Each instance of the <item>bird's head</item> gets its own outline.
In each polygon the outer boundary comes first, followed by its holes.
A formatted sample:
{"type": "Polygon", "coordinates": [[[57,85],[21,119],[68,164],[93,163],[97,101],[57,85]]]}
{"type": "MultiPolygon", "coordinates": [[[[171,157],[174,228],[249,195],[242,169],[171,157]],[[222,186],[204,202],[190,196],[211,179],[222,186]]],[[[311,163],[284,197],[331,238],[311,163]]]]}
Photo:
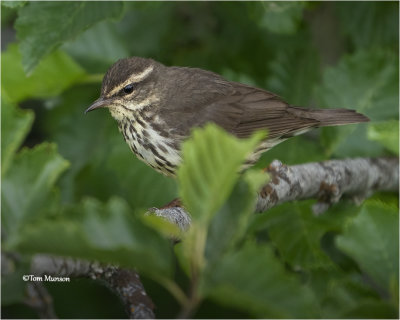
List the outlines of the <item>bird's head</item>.
{"type": "Polygon", "coordinates": [[[135,112],[139,112],[145,108],[151,108],[152,105],[157,105],[160,99],[160,93],[157,87],[158,77],[160,69],[164,68],[163,65],[151,59],[136,57],[121,59],[111,66],[103,78],[101,93],[100,98],[95,101],[90,107],[86,109],[86,113],[97,109],[105,107],[109,109],[113,117],[117,120],[121,120],[127,116],[131,116],[135,112]]]}

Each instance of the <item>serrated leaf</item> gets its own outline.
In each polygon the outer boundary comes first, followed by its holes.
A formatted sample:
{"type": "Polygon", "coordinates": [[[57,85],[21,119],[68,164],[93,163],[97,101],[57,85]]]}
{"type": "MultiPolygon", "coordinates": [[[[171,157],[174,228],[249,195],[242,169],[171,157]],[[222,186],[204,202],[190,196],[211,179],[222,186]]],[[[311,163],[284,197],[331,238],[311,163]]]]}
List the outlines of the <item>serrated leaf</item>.
{"type": "Polygon", "coordinates": [[[7,52],[2,52],[2,92],[5,92],[10,100],[14,102],[22,101],[27,98],[44,98],[54,96],[58,94],[85,76],[84,70],[79,66],[66,54],[61,51],[54,52],[43,60],[29,77],[26,76],[22,68],[21,57],[16,44],[8,45],[7,52]]]}
{"type": "Polygon", "coordinates": [[[94,24],[105,19],[116,18],[120,17],[123,11],[123,2],[84,1],[64,2],[48,1],[50,2],[32,2],[28,5],[20,9],[18,18],[15,25],[17,32],[17,36],[20,41],[20,48],[22,55],[23,66],[26,73],[31,72],[42,58],[51,52],[58,46],[64,42],[71,39],[94,24]]]}
{"type": "Polygon", "coordinates": [[[383,122],[375,123],[369,125],[367,133],[368,135],[368,139],[378,142],[384,146],[394,154],[399,155],[399,121],[395,120],[391,120],[383,122]]]}
{"type": "Polygon", "coordinates": [[[208,221],[212,216],[222,205],[232,190],[238,178],[238,172],[242,164],[246,158],[255,148],[265,135],[264,133],[256,133],[251,138],[243,140],[235,138],[214,124],[208,124],[204,128],[194,129],[191,138],[184,143],[182,148],[183,162],[178,171],[178,181],[180,190],[180,194],[184,204],[195,220],[208,221]]]}
{"type": "Polygon", "coordinates": [[[101,261],[128,267],[135,267],[149,275],[154,275],[160,278],[170,276],[172,269],[172,259],[170,241],[162,237],[157,232],[143,224],[139,219],[135,218],[126,202],[118,198],[113,198],[105,205],[94,199],[86,199],[80,207],[76,208],[74,214],[69,218],[61,217],[57,219],[39,220],[24,227],[12,247],[22,252],[33,253],[46,253],[101,261]]]}
{"type": "Polygon", "coordinates": [[[22,110],[13,105],[2,97],[1,118],[2,137],[1,146],[1,170],[2,176],[5,174],[16,152],[28,133],[33,123],[34,115],[31,110],[22,110]]]}
{"type": "MultiPolygon", "coordinates": [[[[327,68],[323,76],[323,83],[316,92],[319,99],[319,105],[325,107],[354,109],[366,115],[373,121],[393,119],[398,117],[398,58],[389,51],[372,50],[368,51],[359,51],[352,55],[344,56],[336,67],[327,68]]],[[[366,140],[366,124],[359,124],[340,127],[323,128],[323,143],[329,155],[334,154],[338,156],[354,156],[354,150],[357,150],[358,155],[376,155],[378,151],[374,153],[376,143],[366,140]]]]}
{"type": "Polygon", "coordinates": [[[15,157],[12,164],[6,173],[2,178],[2,226],[5,231],[7,241],[12,241],[13,237],[17,236],[17,231],[24,223],[47,213],[52,207],[57,198],[53,191],[54,184],[62,172],[68,167],[69,163],[60,156],[57,152],[56,144],[43,143],[32,149],[24,149],[15,157]]]}
{"type": "Polygon", "coordinates": [[[204,293],[221,304],[235,308],[242,309],[260,318],[309,318],[318,316],[318,311],[311,291],[300,283],[299,279],[285,271],[283,264],[279,261],[269,247],[249,244],[236,252],[225,256],[215,265],[207,271],[203,286],[204,293]]]}
{"type": "Polygon", "coordinates": [[[338,236],[336,243],[339,248],[348,255],[355,260],[363,271],[372,278],[376,285],[389,292],[392,282],[398,283],[399,275],[399,244],[398,240],[399,234],[399,230],[398,209],[378,202],[371,202],[364,204],[359,215],[352,219],[341,236],[338,236]]]}

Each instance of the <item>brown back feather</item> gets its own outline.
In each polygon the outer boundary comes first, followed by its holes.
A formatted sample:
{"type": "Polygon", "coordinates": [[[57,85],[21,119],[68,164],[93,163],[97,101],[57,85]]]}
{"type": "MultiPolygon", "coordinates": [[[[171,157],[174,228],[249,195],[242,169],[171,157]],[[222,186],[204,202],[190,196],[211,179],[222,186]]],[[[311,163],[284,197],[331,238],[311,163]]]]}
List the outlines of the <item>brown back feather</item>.
{"type": "MultiPolygon", "coordinates": [[[[309,128],[324,126],[337,125],[369,121],[368,118],[352,110],[342,109],[308,109],[289,105],[275,94],[264,90],[238,83],[226,81],[219,75],[205,71],[199,73],[198,69],[182,68],[168,68],[172,71],[179,71],[179,75],[176,79],[181,83],[176,92],[171,92],[168,100],[171,105],[165,105],[162,109],[170,128],[174,128],[175,133],[185,136],[190,134],[190,128],[204,125],[208,122],[213,122],[235,135],[242,138],[250,136],[254,132],[261,129],[268,129],[268,139],[272,139],[282,137],[286,138],[309,128]],[[192,83],[199,87],[192,87],[185,93],[192,83]],[[172,97],[180,97],[175,103],[172,97]],[[175,108],[178,104],[181,108],[175,108]],[[199,81],[191,81],[197,79],[199,81]]],[[[170,79],[174,78],[170,73],[170,79]]]]}

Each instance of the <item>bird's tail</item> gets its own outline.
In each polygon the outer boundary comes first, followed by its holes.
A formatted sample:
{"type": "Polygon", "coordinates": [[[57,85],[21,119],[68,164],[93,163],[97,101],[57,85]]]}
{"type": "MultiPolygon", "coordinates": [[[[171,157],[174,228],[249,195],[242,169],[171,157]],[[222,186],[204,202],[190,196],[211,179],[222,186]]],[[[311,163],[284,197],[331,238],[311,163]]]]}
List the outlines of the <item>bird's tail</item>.
{"type": "Polygon", "coordinates": [[[354,110],[348,109],[309,109],[298,107],[293,106],[292,111],[296,114],[301,117],[313,119],[319,121],[318,126],[335,126],[342,125],[351,124],[371,121],[368,117],[354,110]]]}

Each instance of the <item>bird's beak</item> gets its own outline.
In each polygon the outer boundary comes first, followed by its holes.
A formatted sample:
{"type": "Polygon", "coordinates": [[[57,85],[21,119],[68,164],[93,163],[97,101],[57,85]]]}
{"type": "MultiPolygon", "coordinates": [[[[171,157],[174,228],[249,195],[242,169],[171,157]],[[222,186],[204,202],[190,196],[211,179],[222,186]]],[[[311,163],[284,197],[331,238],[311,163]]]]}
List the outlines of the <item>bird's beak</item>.
{"type": "Polygon", "coordinates": [[[89,107],[85,110],[85,115],[88,112],[92,111],[96,109],[106,107],[112,104],[112,101],[109,99],[99,98],[89,107]]]}

